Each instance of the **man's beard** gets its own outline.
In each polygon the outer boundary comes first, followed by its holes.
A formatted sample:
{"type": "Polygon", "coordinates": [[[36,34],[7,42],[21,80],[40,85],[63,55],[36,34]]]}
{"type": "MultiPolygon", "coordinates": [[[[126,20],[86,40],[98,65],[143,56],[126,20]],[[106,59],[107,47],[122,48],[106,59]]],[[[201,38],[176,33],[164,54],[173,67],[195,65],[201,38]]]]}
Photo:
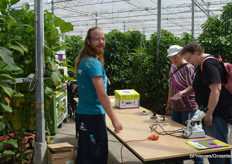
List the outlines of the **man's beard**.
{"type": "Polygon", "coordinates": [[[102,56],[104,53],[104,48],[95,48],[91,46],[90,45],[90,49],[94,54],[94,55],[98,56],[102,56]]]}

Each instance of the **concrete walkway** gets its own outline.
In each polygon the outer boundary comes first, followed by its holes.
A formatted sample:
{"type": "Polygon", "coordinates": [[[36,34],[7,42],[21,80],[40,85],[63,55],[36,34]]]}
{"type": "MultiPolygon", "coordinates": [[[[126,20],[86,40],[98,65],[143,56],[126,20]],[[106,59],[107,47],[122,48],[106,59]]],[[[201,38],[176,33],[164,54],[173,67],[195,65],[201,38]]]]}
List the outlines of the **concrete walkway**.
{"type": "MultiPolygon", "coordinates": [[[[61,128],[59,128],[57,134],[54,136],[53,143],[60,143],[67,142],[75,146],[77,146],[77,139],[75,133],[75,123],[74,118],[69,118],[69,120],[65,123],[63,123],[61,128]]],[[[109,133],[108,132],[109,144],[109,153],[108,164],[120,164],[121,162],[121,152],[120,154],[122,144],[113,136],[109,133]]],[[[124,146],[122,151],[123,157],[123,163],[126,164],[142,164],[142,162],[135,156],[125,147],[124,146]]],[[[184,164],[193,164],[195,163],[191,160],[188,160],[184,161],[184,164]]],[[[206,159],[204,163],[204,164],[208,164],[208,160],[206,159]]]]}

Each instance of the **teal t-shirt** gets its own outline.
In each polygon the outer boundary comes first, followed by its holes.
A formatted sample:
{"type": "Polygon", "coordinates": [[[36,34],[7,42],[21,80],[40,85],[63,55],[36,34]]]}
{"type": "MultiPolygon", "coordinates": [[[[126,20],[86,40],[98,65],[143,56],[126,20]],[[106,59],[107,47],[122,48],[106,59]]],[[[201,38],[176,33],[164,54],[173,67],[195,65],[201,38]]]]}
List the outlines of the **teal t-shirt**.
{"type": "Polygon", "coordinates": [[[77,110],[76,108],[76,113],[81,114],[96,115],[101,114],[105,114],[105,111],[100,103],[99,99],[97,97],[96,88],[95,90],[94,84],[93,84],[91,79],[94,77],[98,76],[102,76],[103,78],[104,85],[106,91],[107,85],[107,77],[105,71],[101,62],[93,57],[90,57],[88,61],[86,58],[82,58],[82,59],[79,65],[77,78],[78,96],[79,100],[77,110]]]}

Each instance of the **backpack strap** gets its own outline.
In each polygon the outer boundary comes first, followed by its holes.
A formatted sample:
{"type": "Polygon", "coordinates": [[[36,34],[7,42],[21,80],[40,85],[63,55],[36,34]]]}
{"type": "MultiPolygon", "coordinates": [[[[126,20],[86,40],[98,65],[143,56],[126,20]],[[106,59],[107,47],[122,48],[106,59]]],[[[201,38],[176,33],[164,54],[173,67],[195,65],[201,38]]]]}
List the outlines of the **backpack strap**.
{"type": "MultiPolygon", "coordinates": [[[[210,59],[214,59],[218,61],[223,64],[224,68],[225,67],[221,57],[219,54],[218,58],[212,57],[207,57],[202,61],[201,66],[201,71],[203,71],[203,64],[205,60],[210,59]]],[[[203,79],[203,83],[206,83],[205,78],[203,79]]],[[[221,83],[224,87],[226,84],[222,82],[221,83]]]]}
{"type": "MultiPolygon", "coordinates": [[[[205,57],[201,64],[201,70],[203,73],[203,65],[204,61],[206,61],[208,59],[214,59],[219,61],[217,58],[213,57],[205,57]]],[[[204,77],[203,79],[203,83],[206,83],[206,79],[204,77]]]]}
{"type": "Polygon", "coordinates": [[[214,59],[220,61],[218,62],[222,62],[220,60],[214,57],[208,57],[204,58],[204,59],[201,64],[201,71],[203,71],[203,64],[205,60],[210,59],[214,59]]]}

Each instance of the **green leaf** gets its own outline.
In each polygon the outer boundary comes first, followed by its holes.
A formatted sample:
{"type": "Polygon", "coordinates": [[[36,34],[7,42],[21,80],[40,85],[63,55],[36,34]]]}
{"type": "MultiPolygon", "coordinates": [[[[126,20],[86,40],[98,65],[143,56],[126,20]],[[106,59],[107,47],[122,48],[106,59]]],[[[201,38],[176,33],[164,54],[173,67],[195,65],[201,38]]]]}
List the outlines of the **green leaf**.
{"type": "Polygon", "coordinates": [[[68,68],[68,71],[70,71],[74,73],[75,73],[75,70],[72,68],[68,68]]]}
{"type": "Polygon", "coordinates": [[[65,21],[59,18],[55,18],[57,19],[54,19],[54,24],[56,27],[60,27],[64,22],[65,24],[65,21]]]}
{"type": "Polygon", "coordinates": [[[2,122],[0,122],[0,131],[3,131],[5,128],[5,124],[2,122]]]}
{"type": "Polygon", "coordinates": [[[15,17],[11,15],[15,13],[11,11],[16,11],[13,9],[10,10],[6,10],[6,13],[9,15],[7,15],[9,18],[8,22],[10,20],[12,20],[16,22],[17,21],[13,18],[15,17]]]}
{"type": "Polygon", "coordinates": [[[33,62],[33,59],[26,59],[25,61],[24,59],[24,63],[28,65],[29,64],[33,62]]]}
{"type": "Polygon", "coordinates": [[[7,104],[0,103],[0,107],[2,110],[0,111],[5,112],[12,112],[12,108],[6,105],[7,104]]]}
{"type": "Polygon", "coordinates": [[[60,73],[56,72],[52,72],[51,75],[52,81],[54,82],[55,86],[59,86],[61,84],[62,80],[60,76],[60,73]]]}
{"type": "Polygon", "coordinates": [[[2,142],[0,142],[0,152],[2,152],[6,149],[3,147],[4,143],[2,142]]]}
{"type": "MultiPolygon", "coordinates": [[[[3,60],[0,60],[0,70],[1,68],[3,72],[3,69],[5,72],[6,70],[4,70],[5,68],[7,65],[3,60]]],[[[1,58],[0,57],[0,59],[1,59],[1,58]]]]}
{"type": "Polygon", "coordinates": [[[8,74],[0,74],[0,81],[5,80],[11,80],[15,82],[16,81],[13,77],[8,74]]]}
{"type": "Polygon", "coordinates": [[[22,6],[23,9],[27,11],[29,11],[30,7],[28,3],[23,3],[22,6]]]}
{"type": "Polygon", "coordinates": [[[65,33],[68,32],[73,31],[74,25],[73,26],[70,22],[66,22],[62,24],[61,23],[60,29],[61,33],[65,33]]]}
{"type": "Polygon", "coordinates": [[[60,92],[65,92],[65,89],[63,88],[57,88],[57,91],[60,92]]]}
{"type": "Polygon", "coordinates": [[[0,57],[7,63],[5,64],[9,64],[8,65],[13,67],[14,66],[14,62],[11,51],[8,49],[4,47],[1,47],[0,45],[0,57]]]}
{"type": "Polygon", "coordinates": [[[4,11],[7,7],[8,2],[9,4],[8,0],[1,0],[0,3],[0,10],[3,10],[4,11]]]}
{"type": "Polygon", "coordinates": [[[20,93],[17,93],[13,95],[13,100],[12,98],[14,105],[15,103],[18,108],[22,102],[23,103],[25,100],[24,99],[24,95],[20,93]]]}
{"type": "Polygon", "coordinates": [[[14,65],[14,66],[11,67],[9,66],[4,67],[10,72],[20,71],[24,71],[19,67],[14,65]]]}
{"type": "Polygon", "coordinates": [[[50,67],[51,65],[50,69],[52,70],[55,70],[57,67],[56,63],[52,62],[50,62],[50,67]]]}
{"type": "Polygon", "coordinates": [[[71,64],[72,61],[68,59],[61,59],[60,62],[70,62],[71,64]]]}
{"type": "Polygon", "coordinates": [[[0,82],[0,89],[1,87],[8,96],[12,97],[12,96],[14,92],[6,83],[2,82],[0,82]]]}
{"type": "Polygon", "coordinates": [[[7,23],[9,27],[9,28],[15,26],[19,25],[18,24],[16,21],[12,20],[10,21],[7,22],[7,23]]]}
{"type": "Polygon", "coordinates": [[[15,93],[13,97],[16,98],[20,98],[24,97],[24,94],[20,93],[16,93],[16,95],[15,93]]]}
{"type": "Polygon", "coordinates": [[[15,43],[19,45],[27,54],[28,52],[28,47],[25,45],[19,42],[15,41],[15,43]]]}
{"type": "Polygon", "coordinates": [[[27,31],[26,29],[27,33],[30,33],[34,31],[34,27],[30,26],[27,26],[27,31]]]}
{"type": "Polygon", "coordinates": [[[10,0],[10,4],[13,5],[19,2],[21,0],[10,0]]]}
{"type": "Polygon", "coordinates": [[[11,144],[14,148],[18,148],[18,145],[16,141],[12,138],[10,139],[2,141],[5,143],[3,144],[11,144]]]}
{"type": "Polygon", "coordinates": [[[3,155],[15,155],[15,153],[13,151],[9,150],[5,150],[3,153],[3,155]]]}
{"type": "Polygon", "coordinates": [[[44,90],[46,94],[49,98],[53,98],[53,89],[48,87],[45,87],[45,90],[44,90]]]}
{"type": "Polygon", "coordinates": [[[23,49],[19,46],[15,45],[11,45],[11,46],[8,47],[12,49],[13,49],[17,51],[19,51],[23,56],[24,52],[23,49]]]}
{"type": "Polygon", "coordinates": [[[68,80],[68,81],[71,80],[77,80],[75,78],[66,76],[67,75],[64,75],[64,79],[65,81],[68,80]]]}
{"type": "Polygon", "coordinates": [[[60,63],[60,65],[62,65],[64,67],[72,67],[72,66],[66,63],[60,63]]]}

